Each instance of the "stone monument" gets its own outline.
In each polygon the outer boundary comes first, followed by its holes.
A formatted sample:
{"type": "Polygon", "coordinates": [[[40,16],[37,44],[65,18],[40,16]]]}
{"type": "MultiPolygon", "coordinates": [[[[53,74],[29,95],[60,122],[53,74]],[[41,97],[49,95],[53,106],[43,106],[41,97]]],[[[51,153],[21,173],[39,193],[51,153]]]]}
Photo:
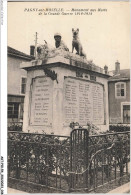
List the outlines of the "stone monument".
{"type": "MultiPolygon", "coordinates": [[[[85,58],[79,55],[74,54],[69,51],[65,44],[61,44],[61,38],[60,42],[56,44],[56,48],[50,50],[48,47],[47,42],[44,43],[47,45],[38,48],[38,52],[37,59],[30,62],[21,63],[21,67],[27,71],[27,82],[25,99],[24,108],[24,113],[23,132],[34,132],[51,134],[52,133],[60,135],[69,135],[71,130],[72,130],[70,124],[78,122],[82,126],[86,126],[89,122],[94,124],[98,126],[101,130],[107,130],[109,125],[108,114],[108,84],[107,82],[109,75],[105,74],[104,70],[96,65],[91,61],[90,62],[85,58]]],[[[56,36],[54,36],[55,40],[56,42],[56,36]]]]}

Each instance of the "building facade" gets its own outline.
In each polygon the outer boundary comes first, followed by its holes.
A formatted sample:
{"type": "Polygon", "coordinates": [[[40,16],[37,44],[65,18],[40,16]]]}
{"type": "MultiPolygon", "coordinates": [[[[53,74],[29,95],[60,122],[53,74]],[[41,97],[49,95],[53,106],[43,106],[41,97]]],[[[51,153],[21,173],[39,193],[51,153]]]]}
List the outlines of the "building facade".
{"type": "Polygon", "coordinates": [[[129,124],[130,122],[130,69],[126,69],[120,70],[120,64],[121,63],[117,62],[115,64],[115,71],[113,71],[113,75],[111,78],[110,77],[108,82],[109,96],[109,123],[112,124],[129,124]]]}
{"type": "Polygon", "coordinates": [[[22,62],[26,62],[31,61],[34,57],[21,52],[12,48],[8,46],[8,63],[7,61],[8,69],[7,76],[8,80],[7,83],[8,101],[8,123],[13,122],[22,122],[23,120],[23,109],[26,86],[27,74],[28,73],[24,70],[20,69],[20,65],[22,62]]]}

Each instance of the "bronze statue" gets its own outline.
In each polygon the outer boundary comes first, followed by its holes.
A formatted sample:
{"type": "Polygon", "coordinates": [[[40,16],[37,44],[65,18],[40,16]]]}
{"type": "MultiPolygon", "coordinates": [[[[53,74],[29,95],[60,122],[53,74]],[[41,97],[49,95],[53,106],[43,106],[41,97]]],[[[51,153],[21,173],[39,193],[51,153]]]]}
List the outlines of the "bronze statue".
{"type": "Polygon", "coordinates": [[[54,36],[56,49],[57,48],[58,48],[62,49],[66,51],[69,51],[68,47],[67,47],[63,41],[60,39],[62,38],[60,33],[56,33],[54,36]]]}

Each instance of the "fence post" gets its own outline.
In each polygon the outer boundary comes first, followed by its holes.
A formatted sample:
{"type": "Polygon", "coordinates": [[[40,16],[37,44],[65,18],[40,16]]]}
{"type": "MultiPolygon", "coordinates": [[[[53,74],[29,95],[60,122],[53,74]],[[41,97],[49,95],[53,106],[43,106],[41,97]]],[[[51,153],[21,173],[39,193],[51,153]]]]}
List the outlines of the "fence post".
{"type": "Polygon", "coordinates": [[[11,166],[11,151],[10,153],[11,144],[9,140],[8,143],[8,174],[9,178],[10,176],[11,168],[10,170],[11,166]]]}
{"type": "Polygon", "coordinates": [[[89,132],[87,129],[86,134],[86,167],[87,171],[86,176],[86,187],[88,190],[89,186],[88,184],[89,180],[88,182],[89,178],[89,169],[88,171],[89,167],[89,132]]]}
{"type": "Polygon", "coordinates": [[[16,155],[17,153],[16,158],[16,178],[19,179],[20,177],[20,156],[21,152],[20,143],[19,141],[16,146],[15,144],[16,148],[16,155]]]}

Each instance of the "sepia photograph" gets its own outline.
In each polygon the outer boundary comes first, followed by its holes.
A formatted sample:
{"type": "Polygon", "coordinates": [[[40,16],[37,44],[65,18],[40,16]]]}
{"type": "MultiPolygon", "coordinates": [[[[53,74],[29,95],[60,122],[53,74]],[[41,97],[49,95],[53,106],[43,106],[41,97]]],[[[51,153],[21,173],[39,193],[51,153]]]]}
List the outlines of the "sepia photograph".
{"type": "Polygon", "coordinates": [[[24,2],[7,2],[7,176],[8,194],[33,193],[94,193],[115,193],[119,194],[130,193],[130,5],[129,1],[119,1],[113,2],[109,1],[57,2],[33,2],[28,1],[24,2]]]}

